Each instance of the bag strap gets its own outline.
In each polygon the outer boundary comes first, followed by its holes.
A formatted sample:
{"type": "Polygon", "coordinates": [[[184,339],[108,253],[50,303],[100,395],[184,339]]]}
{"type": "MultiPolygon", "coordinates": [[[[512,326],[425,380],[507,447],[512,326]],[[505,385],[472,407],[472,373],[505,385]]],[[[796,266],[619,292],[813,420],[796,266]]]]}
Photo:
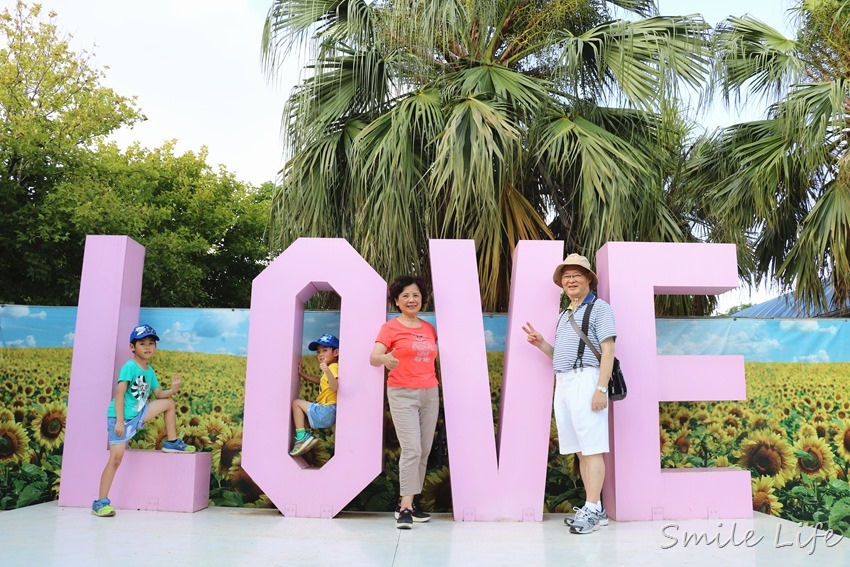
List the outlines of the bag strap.
{"type": "Polygon", "coordinates": [[[598,360],[601,362],[601,354],[589,340],[586,334],[586,331],[589,326],[589,315],[595,301],[595,298],[594,301],[590,303],[585,311],[581,329],[576,323],[572,311],[569,316],[570,322],[582,341],[582,344],[579,345],[579,350],[578,359],[580,360],[583,353],[583,346],[586,344],[592,351],[598,360]]]}

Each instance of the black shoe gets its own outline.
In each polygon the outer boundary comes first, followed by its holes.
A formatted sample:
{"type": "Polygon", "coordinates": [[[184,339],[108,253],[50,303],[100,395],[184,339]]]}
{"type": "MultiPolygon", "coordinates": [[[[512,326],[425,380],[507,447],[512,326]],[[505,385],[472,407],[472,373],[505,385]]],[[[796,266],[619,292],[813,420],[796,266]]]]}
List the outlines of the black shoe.
{"type": "Polygon", "coordinates": [[[403,510],[401,510],[397,518],[397,529],[411,529],[413,522],[413,512],[410,508],[406,508],[403,510]]]}
{"type": "MultiPolygon", "coordinates": [[[[431,515],[420,510],[416,504],[414,504],[412,510],[412,516],[413,522],[422,523],[430,521],[431,515]]],[[[399,504],[396,509],[394,513],[395,518],[399,519],[401,509],[399,504]]]]}

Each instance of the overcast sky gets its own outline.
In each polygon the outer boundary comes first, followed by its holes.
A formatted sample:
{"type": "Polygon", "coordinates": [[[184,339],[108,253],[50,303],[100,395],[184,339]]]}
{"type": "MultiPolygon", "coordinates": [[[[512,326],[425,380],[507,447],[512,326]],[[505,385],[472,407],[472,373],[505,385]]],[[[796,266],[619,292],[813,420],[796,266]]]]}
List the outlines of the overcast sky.
{"type": "MultiPolygon", "coordinates": [[[[41,0],[45,9],[57,11],[60,28],[74,36],[73,45],[77,50],[94,48],[96,65],[108,67],[104,83],[123,96],[136,96],[147,121],[113,136],[123,146],[136,141],[149,148],[160,147],[165,140],[177,139],[177,151],[198,151],[203,145],[209,148],[208,164],[222,164],[240,179],[257,185],[274,179],[281,166],[280,118],[286,97],[297,80],[300,67],[295,60],[278,71],[275,83],[268,82],[260,66],[260,45],[262,26],[272,0],[41,0]]],[[[731,15],[751,14],[776,28],[786,29],[789,0],[752,0],[745,2],[726,0],[659,0],[662,14],[701,14],[711,26],[731,15]]],[[[738,115],[717,108],[702,119],[709,127],[733,123],[738,115]]],[[[751,105],[742,116],[749,118],[760,116],[764,108],[751,105]]],[[[0,7],[14,8],[15,0],[0,0],[0,7]]]]}

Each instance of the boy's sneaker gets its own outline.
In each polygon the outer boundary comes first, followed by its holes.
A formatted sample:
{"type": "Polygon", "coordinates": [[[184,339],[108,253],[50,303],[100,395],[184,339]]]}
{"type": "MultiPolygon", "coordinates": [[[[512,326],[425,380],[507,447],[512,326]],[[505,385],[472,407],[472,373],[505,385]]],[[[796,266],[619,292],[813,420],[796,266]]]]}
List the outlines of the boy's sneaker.
{"type": "Polygon", "coordinates": [[[168,453],[191,453],[195,451],[195,448],[186,444],[183,440],[178,438],[177,440],[173,441],[164,441],[161,450],[168,453]]]}
{"type": "Polygon", "coordinates": [[[577,510],[575,517],[570,527],[570,532],[576,534],[583,534],[590,533],[599,529],[600,523],[600,512],[583,507],[577,510]]]}
{"type": "Polygon", "coordinates": [[[413,522],[413,511],[409,508],[405,508],[399,512],[397,519],[397,529],[411,529],[413,522]]]}
{"type": "Polygon", "coordinates": [[[110,517],[115,516],[116,512],[114,508],[111,505],[111,501],[107,498],[99,499],[94,501],[92,505],[92,514],[101,517],[110,517]]]}
{"type": "MultiPolygon", "coordinates": [[[[414,504],[412,510],[412,522],[422,523],[427,522],[432,518],[429,514],[424,512],[420,510],[416,504],[414,504]]],[[[394,513],[394,517],[398,520],[400,518],[401,508],[399,503],[394,513]]]]}
{"type": "Polygon", "coordinates": [[[297,456],[305,453],[310,450],[317,441],[317,438],[313,436],[309,433],[307,433],[302,441],[295,441],[293,448],[289,454],[292,456],[297,456]]]}
{"type": "MultiPolygon", "coordinates": [[[[603,507],[602,511],[597,514],[599,517],[599,526],[607,526],[609,523],[609,518],[606,510],[603,507]]],[[[575,506],[574,510],[577,514],[570,515],[565,518],[564,522],[566,525],[571,527],[573,523],[579,512],[580,508],[576,507],[575,506]]]]}

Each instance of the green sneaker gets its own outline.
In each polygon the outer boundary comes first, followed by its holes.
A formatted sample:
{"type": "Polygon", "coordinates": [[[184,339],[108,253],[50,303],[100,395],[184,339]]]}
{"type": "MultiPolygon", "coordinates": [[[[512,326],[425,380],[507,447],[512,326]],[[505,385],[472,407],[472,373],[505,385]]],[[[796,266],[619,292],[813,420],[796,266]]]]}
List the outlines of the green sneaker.
{"type": "Polygon", "coordinates": [[[293,448],[289,454],[292,456],[296,456],[300,455],[309,451],[317,441],[316,437],[309,433],[307,433],[303,440],[295,442],[293,448]]]}
{"type": "Polygon", "coordinates": [[[95,500],[92,505],[92,514],[101,517],[110,517],[115,516],[116,512],[115,510],[111,505],[111,501],[107,498],[95,500]]]}

